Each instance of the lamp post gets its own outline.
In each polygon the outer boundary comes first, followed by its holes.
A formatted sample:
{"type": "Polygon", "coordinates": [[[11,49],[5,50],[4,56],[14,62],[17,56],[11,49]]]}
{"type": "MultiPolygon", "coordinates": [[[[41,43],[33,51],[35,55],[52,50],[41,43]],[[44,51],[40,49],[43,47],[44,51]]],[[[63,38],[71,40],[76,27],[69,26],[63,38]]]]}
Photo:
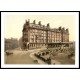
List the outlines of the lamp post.
{"type": "Polygon", "coordinates": [[[29,42],[27,42],[27,49],[29,49],[29,42]]]}
{"type": "Polygon", "coordinates": [[[36,45],[36,49],[37,47],[37,35],[35,35],[36,45]]]}

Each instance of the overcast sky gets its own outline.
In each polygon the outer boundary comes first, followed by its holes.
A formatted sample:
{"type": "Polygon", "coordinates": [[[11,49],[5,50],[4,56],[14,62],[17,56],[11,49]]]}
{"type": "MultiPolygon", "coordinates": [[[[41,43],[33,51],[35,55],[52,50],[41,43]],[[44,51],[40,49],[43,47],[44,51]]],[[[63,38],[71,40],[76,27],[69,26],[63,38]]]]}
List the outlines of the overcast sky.
{"type": "Polygon", "coordinates": [[[71,41],[75,41],[75,29],[76,25],[75,24],[76,20],[76,16],[74,14],[70,14],[66,15],[65,13],[63,14],[58,14],[60,13],[56,14],[52,13],[54,14],[50,13],[52,14],[45,14],[47,13],[41,14],[42,13],[36,14],[33,13],[29,14],[30,13],[26,14],[28,13],[24,14],[18,14],[20,13],[16,14],[13,13],[11,14],[12,13],[4,15],[4,20],[5,26],[4,24],[5,28],[5,38],[12,38],[10,37],[18,38],[18,39],[22,36],[22,32],[23,26],[26,20],[30,19],[31,24],[33,21],[33,20],[37,20],[36,21],[37,24],[40,20],[41,22],[41,24],[46,25],[48,23],[50,23],[50,27],[53,28],[58,28],[60,26],[65,27],[65,29],[68,28],[69,30],[70,35],[69,36],[69,40],[71,41]]]}

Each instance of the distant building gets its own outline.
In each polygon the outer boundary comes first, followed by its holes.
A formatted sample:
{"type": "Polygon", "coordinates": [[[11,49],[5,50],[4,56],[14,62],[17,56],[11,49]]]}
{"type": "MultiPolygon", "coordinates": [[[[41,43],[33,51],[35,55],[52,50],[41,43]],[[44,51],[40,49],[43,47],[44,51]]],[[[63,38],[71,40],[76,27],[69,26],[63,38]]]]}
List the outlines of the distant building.
{"type": "Polygon", "coordinates": [[[20,37],[19,42],[19,48],[21,49],[23,47],[22,38],[23,37],[20,37]]]}
{"type": "Polygon", "coordinates": [[[5,50],[14,49],[18,47],[18,40],[14,38],[8,39],[5,38],[5,50]]]}
{"type": "Polygon", "coordinates": [[[68,46],[71,47],[75,48],[75,41],[70,41],[71,44],[68,46]]]}
{"type": "Polygon", "coordinates": [[[64,28],[58,27],[60,28],[55,28],[51,29],[50,26],[49,22],[46,26],[41,24],[41,21],[37,22],[39,23],[37,25],[35,20],[34,19],[33,23],[30,23],[29,19],[28,21],[26,21],[23,27],[22,34],[22,39],[23,47],[21,48],[26,49],[30,49],[39,48],[45,46],[45,47],[48,46],[56,47],[59,46],[64,45],[68,46],[69,38],[69,30],[64,28]]]}

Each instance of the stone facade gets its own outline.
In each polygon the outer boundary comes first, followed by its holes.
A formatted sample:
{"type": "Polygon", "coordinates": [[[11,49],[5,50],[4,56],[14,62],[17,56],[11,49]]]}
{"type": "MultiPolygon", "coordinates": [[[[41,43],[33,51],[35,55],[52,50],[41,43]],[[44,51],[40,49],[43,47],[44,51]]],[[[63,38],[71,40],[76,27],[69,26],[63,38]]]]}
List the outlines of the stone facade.
{"type": "Polygon", "coordinates": [[[19,47],[18,42],[18,40],[14,38],[8,39],[5,38],[5,50],[15,49],[15,48],[19,47]]]}
{"type": "Polygon", "coordinates": [[[46,26],[41,24],[41,21],[37,22],[39,23],[37,25],[35,20],[34,19],[33,23],[30,23],[29,19],[28,21],[26,20],[25,24],[23,26],[22,35],[23,49],[30,49],[44,47],[42,46],[46,47],[49,45],[47,44],[61,43],[69,42],[69,30],[64,28],[58,27],[60,28],[55,28],[51,29],[50,26],[49,22],[46,26]]]}

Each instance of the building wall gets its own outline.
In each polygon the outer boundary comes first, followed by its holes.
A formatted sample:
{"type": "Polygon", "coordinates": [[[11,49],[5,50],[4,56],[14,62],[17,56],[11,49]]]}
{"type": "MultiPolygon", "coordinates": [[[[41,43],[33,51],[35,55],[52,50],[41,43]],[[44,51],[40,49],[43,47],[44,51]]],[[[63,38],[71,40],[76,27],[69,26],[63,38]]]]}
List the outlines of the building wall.
{"type": "Polygon", "coordinates": [[[14,49],[18,47],[19,47],[18,40],[13,38],[9,39],[5,39],[5,50],[14,49]]]}

